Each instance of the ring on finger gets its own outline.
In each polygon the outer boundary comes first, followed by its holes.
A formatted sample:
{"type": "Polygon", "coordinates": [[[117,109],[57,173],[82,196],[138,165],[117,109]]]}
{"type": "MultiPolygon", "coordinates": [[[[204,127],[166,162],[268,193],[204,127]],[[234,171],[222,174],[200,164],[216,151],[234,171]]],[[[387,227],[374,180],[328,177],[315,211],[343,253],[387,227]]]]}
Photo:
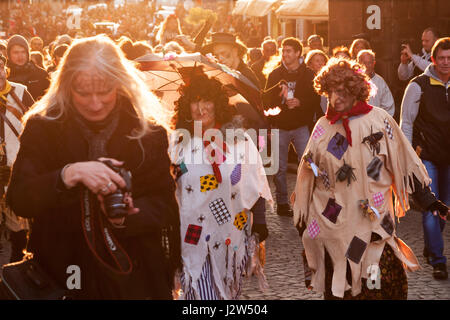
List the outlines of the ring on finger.
{"type": "Polygon", "coordinates": [[[111,186],[113,186],[113,182],[111,181],[110,180],[106,187],[108,189],[110,189],[111,186]]]}
{"type": "Polygon", "coordinates": [[[103,193],[107,193],[109,190],[110,189],[106,186],[101,189],[99,190],[103,193]]]}

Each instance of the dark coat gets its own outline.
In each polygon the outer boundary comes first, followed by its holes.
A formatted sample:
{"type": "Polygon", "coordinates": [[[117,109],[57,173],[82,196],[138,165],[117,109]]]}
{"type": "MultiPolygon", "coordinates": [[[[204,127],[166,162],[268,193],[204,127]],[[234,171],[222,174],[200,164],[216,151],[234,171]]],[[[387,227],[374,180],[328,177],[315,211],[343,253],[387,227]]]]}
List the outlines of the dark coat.
{"type": "Polygon", "coordinates": [[[296,71],[292,72],[288,71],[284,65],[282,64],[275,69],[269,74],[265,90],[263,94],[263,99],[265,108],[281,107],[281,111],[278,115],[271,117],[272,124],[277,128],[284,130],[293,130],[303,126],[308,126],[311,130],[314,125],[313,119],[315,114],[318,119],[323,115],[320,105],[320,96],[315,93],[313,86],[314,73],[303,62],[296,71]],[[279,85],[282,81],[287,82],[296,81],[296,85],[294,97],[300,100],[300,107],[290,109],[284,104],[280,95],[280,89],[279,85]]]}
{"type": "Polygon", "coordinates": [[[18,66],[10,62],[9,63],[10,73],[8,77],[8,81],[16,82],[25,85],[35,101],[44,95],[50,84],[48,73],[43,69],[37,66],[33,62],[29,62],[22,66],[18,66]]]}
{"type": "Polygon", "coordinates": [[[170,162],[167,151],[168,143],[165,130],[155,126],[141,139],[143,151],[137,141],[127,137],[138,124],[136,114],[129,102],[121,107],[119,122],[107,145],[107,156],[123,161],[132,174],[134,206],[140,208],[140,213],[126,217],[126,229],[114,229],[114,235],[133,261],[133,272],[127,276],[113,274],[101,265],[90,250],[84,237],[81,224],[81,198],[82,186],[67,190],[60,177],[62,168],[69,163],[88,160],[88,147],[75,120],[67,116],[60,120],[49,120],[38,116],[28,120],[21,138],[21,146],[13,170],[7,197],[7,202],[19,216],[33,218],[32,229],[28,250],[32,252],[39,263],[60,285],[65,287],[68,276],[66,270],[69,265],[78,265],[81,270],[81,290],[71,290],[75,298],[92,299],[138,299],[142,298],[163,299],[171,299],[171,282],[173,270],[179,263],[179,215],[175,197],[175,186],[169,170],[170,162]],[[165,258],[161,240],[161,231],[164,225],[171,225],[175,241],[172,264],[165,258]]]}

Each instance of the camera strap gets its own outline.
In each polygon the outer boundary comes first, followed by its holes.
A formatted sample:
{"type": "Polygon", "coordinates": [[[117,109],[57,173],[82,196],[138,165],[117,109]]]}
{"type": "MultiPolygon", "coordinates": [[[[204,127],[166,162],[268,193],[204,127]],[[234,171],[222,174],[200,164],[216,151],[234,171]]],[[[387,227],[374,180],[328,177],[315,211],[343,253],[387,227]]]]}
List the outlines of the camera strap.
{"type": "Polygon", "coordinates": [[[82,192],[81,196],[82,218],[82,227],[86,242],[97,260],[108,269],[116,274],[125,275],[130,274],[132,270],[132,263],[130,258],[124,249],[120,245],[114,236],[108,222],[103,214],[93,208],[94,198],[92,193],[86,188],[82,192]],[[101,257],[96,248],[96,243],[95,234],[97,227],[101,233],[104,244],[107,250],[116,266],[112,266],[101,257]]]}

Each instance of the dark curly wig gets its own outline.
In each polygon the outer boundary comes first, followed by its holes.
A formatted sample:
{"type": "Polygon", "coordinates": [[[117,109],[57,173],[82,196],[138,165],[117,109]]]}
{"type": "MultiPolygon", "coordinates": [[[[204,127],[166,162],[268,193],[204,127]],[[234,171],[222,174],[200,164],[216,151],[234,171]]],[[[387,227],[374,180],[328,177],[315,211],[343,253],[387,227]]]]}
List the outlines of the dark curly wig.
{"type": "Polygon", "coordinates": [[[192,130],[192,118],[190,106],[192,102],[196,102],[201,100],[213,102],[216,122],[222,124],[229,123],[235,113],[235,109],[229,105],[229,99],[226,90],[219,80],[212,78],[208,78],[206,75],[202,74],[191,78],[188,84],[182,85],[179,87],[180,97],[175,103],[175,114],[171,124],[177,128],[182,128],[192,130]]]}
{"type": "Polygon", "coordinates": [[[364,68],[355,61],[341,58],[339,59],[335,58],[331,58],[328,62],[326,66],[322,68],[318,75],[314,78],[314,87],[317,93],[329,97],[331,90],[343,84],[348,93],[354,96],[359,101],[368,101],[370,90],[370,79],[364,72],[364,68]]]}

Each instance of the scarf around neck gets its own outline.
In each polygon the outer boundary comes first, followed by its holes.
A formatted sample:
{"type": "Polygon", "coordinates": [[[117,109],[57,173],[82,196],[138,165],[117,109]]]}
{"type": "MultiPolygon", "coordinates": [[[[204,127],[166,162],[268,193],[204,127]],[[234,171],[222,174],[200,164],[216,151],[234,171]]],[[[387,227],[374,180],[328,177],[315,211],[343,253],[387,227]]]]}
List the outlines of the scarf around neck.
{"type": "Polygon", "coordinates": [[[88,151],[88,160],[95,160],[101,157],[106,157],[107,153],[106,146],[113,133],[118,126],[119,118],[119,106],[116,106],[104,120],[96,122],[92,122],[87,120],[77,111],[73,107],[72,109],[74,116],[74,118],[79,126],[82,134],[88,143],[89,148],[88,151]]]}
{"type": "Polygon", "coordinates": [[[349,117],[365,114],[369,113],[373,108],[372,106],[363,101],[358,101],[350,110],[343,112],[336,112],[333,108],[329,106],[326,113],[326,117],[330,122],[330,124],[335,124],[338,120],[342,119],[343,125],[346,132],[346,137],[350,146],[352,146],[352,142],[351,131],[349,127],[349,117]]]}
{"type": "Polygon", "coordinates": [[[0,91],[0,96],[1,102],[6,104],[7,99],[7,95],[8,95],[12,88],[12,87],[9,81],[7,80],[6,79],[5,87],[4,89],[0,91]]]}

